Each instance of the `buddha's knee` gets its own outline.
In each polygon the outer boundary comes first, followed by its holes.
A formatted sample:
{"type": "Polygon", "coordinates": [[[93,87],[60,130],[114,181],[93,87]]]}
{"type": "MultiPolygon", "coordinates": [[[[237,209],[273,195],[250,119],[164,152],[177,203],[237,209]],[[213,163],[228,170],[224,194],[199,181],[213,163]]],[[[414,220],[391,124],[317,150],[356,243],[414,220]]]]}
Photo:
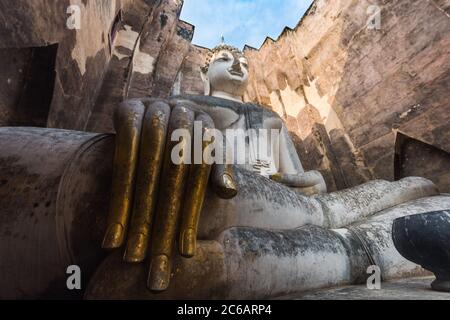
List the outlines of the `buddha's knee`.
{"type": "Polygon", "coordinates": [[[235,168],[235,179],[238,190],[236,197],[228,200],[219,198],[211,191],[207,193],[199,225],[199,239],[214,240],[224,231],[233,227],[243,227],[284,230],[302,227],[308,224],[315,225],[323,225],[323,213],[319,202],[313,198],[302,195],[290,188],[266,178],[240,168],[235,168]]]}

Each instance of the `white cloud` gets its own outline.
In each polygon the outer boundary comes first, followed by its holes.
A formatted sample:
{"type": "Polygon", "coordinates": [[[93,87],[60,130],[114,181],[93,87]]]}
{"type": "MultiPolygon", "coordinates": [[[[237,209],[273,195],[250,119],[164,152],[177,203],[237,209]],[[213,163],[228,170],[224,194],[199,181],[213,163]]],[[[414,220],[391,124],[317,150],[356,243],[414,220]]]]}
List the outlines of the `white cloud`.
{"type": "Polygon", "coordinates": [[[225,37],[226,42],[241,48],[246,44],[259,48],[262,43],[267,36],[274,38],[278,37],[285,26],[294,27],[312,2],[312,0],[218,0],[185,0],[185,2],[181,17],[184,20],[195,25],[196,29],[193,43],[207,47],[213,47],[219,43],[222,35],[225,37]]]}

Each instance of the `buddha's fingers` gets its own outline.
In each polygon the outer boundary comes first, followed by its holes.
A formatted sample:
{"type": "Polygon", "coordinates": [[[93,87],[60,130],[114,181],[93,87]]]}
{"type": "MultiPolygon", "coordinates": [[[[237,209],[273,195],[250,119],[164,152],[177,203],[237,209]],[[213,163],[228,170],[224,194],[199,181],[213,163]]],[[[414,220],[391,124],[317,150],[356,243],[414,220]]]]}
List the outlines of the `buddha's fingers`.
{"type": "Polygon", "coordinates": [[[298,188],[300,192],[305,194],[310,195],[321,193],[326,193],[327,189],[326,187],[326,183],[321,173],[318,171],[312,170],[314,171],[310,171],[297,174],[285,174],[279,173],[271,176],[271,179],[277,182],[281,183],[290,187],[298,188]]]}
{"type": "Polygon", "coordinates": [[[170,108],[165,102],[153,102],[148,108],[145,114],[142,131],[139,155],[138,174],[136,184],[133,208],[126,250],[124,256],[126,262],[138,263],[145,260],[148,248],[151,224],[157,200],[160,174],[163,160],[170,114],[170,108]]]}
{"type": "Polygon", "coordinates": [[[139,101],[130,101],[120,105],[115,114],[114,123],[117,134],[113,169],[114,168],[109,214],[107,222],[107,228],[102,247],[106,249],[114,249],[122,246],[126,232],[130,210],[132,198],[138,158],[138,151],[143,119],[145,110],[145,106],[139,101]]]}
{"type": "MultiPolygon", "coordinates": [[[[187,182],[185,198],[183,203],[182,216],[182,221],[180,230],[179,247],[179,251],[182,256],[189,258],[194,256],[196,251],[196,245],[198,225],[211,171],[211,164],[208,164],[203,157],[204,150],[212,143],[202,139],[202,150],[194,150],[194,152],[201,152],[198,157],[193,158],[199,158],[190,168],[189,177],[187,182]]],[[[202,113],[196,116],[196,122],[202,122],[202,138],[204,132],[214,128],[214,124],[211,118],[206,114],[202,113]]]]}
{"type": "Polygon", "coordinates": [[[317,171],[310,171],[297,174],[285,174],[279,173],[271,176],[271,179],[277,182],[293,187],[311,187],[316,185],[322,182],[323,178],[321,174],[317,171]]]}
{"type": "Polygon", "coordinates": [[[171,271],[171,259],[178,225],[180,206],[184,194],[186,178],[189,170],[189,166],[186,161],[190,155],[191,140],[194,120],[194,114],[191,110],[178,106],[173,109],[169,124],[169,134],[164,157],[160,188],[160,194],[157,207],[152,236],[152,248],[149,275],[147,281],[147,285],[150,290],[157,291],[162,291],[167,289],[169,284],[171,271]],[[170,141],[181,136],[181,141],[170,141]]]}
{"type": "Polygon", "coordinates": [[[231,199],[236,196],[238,191],[236,185],[234,174],[233,166],[230,164],[214,164],[211,176],[211,180],[213,189],[217,195],[221,198],[226,199],[231,199]]]}

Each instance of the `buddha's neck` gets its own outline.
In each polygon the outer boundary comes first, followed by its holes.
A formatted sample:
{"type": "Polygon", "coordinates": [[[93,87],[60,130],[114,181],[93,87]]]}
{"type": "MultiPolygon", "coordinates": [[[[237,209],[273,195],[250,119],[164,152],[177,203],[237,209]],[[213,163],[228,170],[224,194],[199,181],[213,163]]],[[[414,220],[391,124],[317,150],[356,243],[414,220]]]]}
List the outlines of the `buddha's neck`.
{"type": "Polygon", "coordinates": [[[238,96],[230,94],[226,92],[213,90],[211,94],[211,96],[221,98],[238,102],[243,103],[243,100],[241,96],[238,96]]]}

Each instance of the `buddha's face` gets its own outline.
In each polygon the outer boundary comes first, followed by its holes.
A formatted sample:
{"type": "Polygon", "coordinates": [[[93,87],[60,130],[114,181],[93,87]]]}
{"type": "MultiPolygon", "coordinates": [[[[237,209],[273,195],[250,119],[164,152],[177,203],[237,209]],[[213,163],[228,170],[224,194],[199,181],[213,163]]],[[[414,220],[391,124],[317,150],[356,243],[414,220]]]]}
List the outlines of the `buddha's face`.
{"type": "Polygon", "coordinates": [[[232,52],[228,50],[221,50],[215,54],[211,60],[207,74],[211,90],[212,91],[220,91],[231,95],[240,97],[244,95],[248,82],[248,77],[249,75],[247,59],[243,56],[232,52]]]}

